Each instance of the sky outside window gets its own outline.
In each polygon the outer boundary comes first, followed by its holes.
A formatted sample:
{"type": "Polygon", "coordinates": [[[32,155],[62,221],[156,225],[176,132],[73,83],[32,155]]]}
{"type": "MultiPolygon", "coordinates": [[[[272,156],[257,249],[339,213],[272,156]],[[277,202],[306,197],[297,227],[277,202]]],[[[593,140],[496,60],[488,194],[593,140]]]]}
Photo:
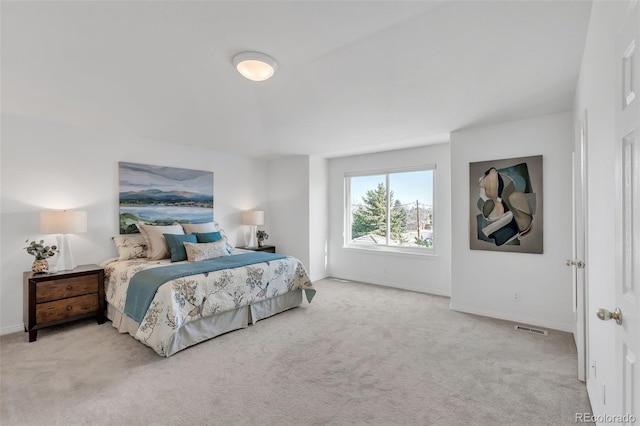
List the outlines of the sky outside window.
{"type": "MultiPolygon", "coordinates": [[[[420,171],[397,173],[390,174],[390,188],[394,193],[394,202],[399,199],[402,204],[414,203],[417,199],[420,204],[431,206],[433,203],[433,170],[420,171]]],[[[352,205],[358,205],[363,203],[363,198],[368,190],[376,190],[378,183],[386,184],[386,179],[385,175],[374,175],[370,176],[360,176],[351,178],[351,199],[352,205]]]]}

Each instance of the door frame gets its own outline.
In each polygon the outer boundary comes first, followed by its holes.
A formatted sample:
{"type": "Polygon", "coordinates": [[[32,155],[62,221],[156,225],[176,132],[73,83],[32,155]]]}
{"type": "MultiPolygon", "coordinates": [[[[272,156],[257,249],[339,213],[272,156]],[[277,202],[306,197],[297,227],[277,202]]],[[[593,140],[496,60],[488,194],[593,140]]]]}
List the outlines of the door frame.
{"type": "Polygon", "coordinates": [[[588,182],[587,175],[588,117],[588,110],[585,109],[578,120],[576,126],[577,135],[573,158],[573,254],[573,309],[575,313],[576,326],[574,336],[577,353],[577,367],[578,379],[586,382],[588,376],[587,371],[589,363],[588,343],[589,329],[589,319],[586,313],[588,309],[588,268],[585,262],[588,257],[588,219],[587,210],[588,182]],[[578,266],[576,262],[582,262],[582,266],[578,266]],[[578,195],[580,202],[578,206],[578,195]]]}

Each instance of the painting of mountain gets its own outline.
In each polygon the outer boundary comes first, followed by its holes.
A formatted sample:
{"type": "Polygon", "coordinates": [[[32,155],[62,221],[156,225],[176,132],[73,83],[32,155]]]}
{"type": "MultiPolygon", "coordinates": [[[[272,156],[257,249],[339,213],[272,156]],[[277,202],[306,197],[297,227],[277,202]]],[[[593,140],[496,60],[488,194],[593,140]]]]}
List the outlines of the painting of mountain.
{"type": "Polygon", "coordinates": [[[136,222],[142,222],[153,225],[168,225],[175,222],[184,223],[201,223],[213,221],[213,209],[214,205],[213,188],[213,172],[170,167],[124,162],[119,162],[119,172],[120,190],[119,195],[120,217],[120,234],[138,233],[136,222]]]}

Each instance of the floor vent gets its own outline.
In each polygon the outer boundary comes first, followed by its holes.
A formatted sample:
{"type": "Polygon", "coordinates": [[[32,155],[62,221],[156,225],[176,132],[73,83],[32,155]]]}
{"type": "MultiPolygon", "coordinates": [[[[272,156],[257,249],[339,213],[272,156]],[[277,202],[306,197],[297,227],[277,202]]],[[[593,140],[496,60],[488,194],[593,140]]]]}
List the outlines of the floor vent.
{"type": "Polygon", "coordinates": [[[521,331],[528,332],[534,334],[542,335],[546,335],[549,333],[545,330],[543,330],[529,327],[520,325],[515,325],[515,329],[521,331]]]}

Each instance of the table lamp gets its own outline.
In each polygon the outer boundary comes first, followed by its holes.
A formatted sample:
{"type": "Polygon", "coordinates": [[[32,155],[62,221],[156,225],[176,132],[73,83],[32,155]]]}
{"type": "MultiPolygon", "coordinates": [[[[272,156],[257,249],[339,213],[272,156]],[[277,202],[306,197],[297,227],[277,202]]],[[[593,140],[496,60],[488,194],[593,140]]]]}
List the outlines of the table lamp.
{"type": "Polygon", "coordinates": [[[264,225],[264,212],[255,210],[256,211],[249,211],[243,212],[242,219],[242,224],[250,226],[250,236],[249,241],[246,247],[256,247],[257,245],[256,235],[257,225],[264,225]]]}
{"type": "Polygon", "coordinates": [[[87,213],[84,211],[62,210],[64,211],[42,211],[40,214],[40,231],[44,234],[60,234],[56,236],[58,244],[58,249],[57,270],[69,270],[73,269],[77,266],[74,260],[70,247],[69,234],[83,233],[87,231],[87,213]]]}

